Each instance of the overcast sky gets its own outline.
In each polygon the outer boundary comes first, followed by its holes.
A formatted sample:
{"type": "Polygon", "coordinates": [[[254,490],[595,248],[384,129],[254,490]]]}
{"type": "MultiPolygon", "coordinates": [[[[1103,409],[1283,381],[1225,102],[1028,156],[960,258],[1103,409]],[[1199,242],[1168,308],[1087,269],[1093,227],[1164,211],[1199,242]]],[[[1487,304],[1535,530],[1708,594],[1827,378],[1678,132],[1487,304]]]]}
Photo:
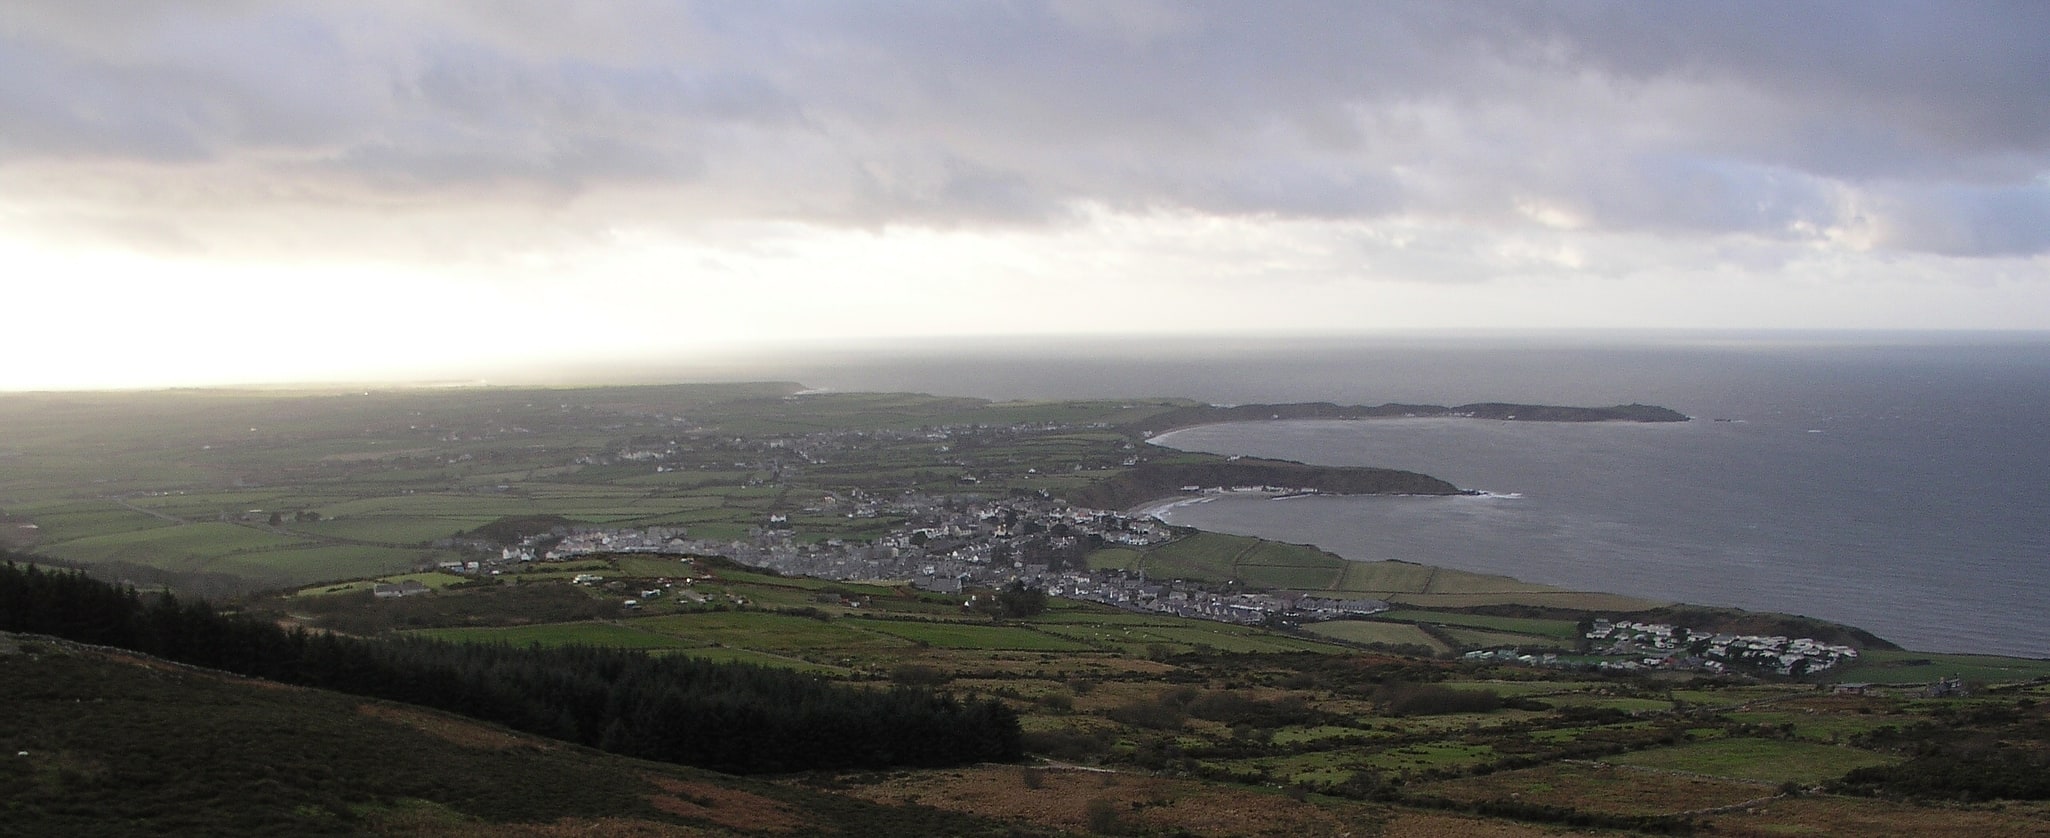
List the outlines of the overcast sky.
{"type": "Polygon", "coordinates": [[[1148,2],[379,2],[17,0],[0,6],[0,389],[438,375],[564,358],[675,358],[795,340],[977,334],[1360,332],[1426,328],[2050,328],[2050,3],[1148,2]]]}

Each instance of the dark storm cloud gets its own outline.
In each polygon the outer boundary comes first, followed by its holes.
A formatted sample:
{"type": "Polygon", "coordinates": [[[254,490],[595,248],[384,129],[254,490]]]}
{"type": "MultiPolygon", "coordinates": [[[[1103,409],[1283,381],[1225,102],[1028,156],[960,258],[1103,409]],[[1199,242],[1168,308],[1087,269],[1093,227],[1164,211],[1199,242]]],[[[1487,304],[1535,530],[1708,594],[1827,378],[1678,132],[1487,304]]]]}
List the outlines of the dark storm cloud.
{"type": "Polygon", "coordinates": [[[1876,246],[1959,255],[2044,253],[2050,153],[2050,3],[1569,4],[1280,2],[1075,2],[482,4],[15,4],[0,12],[0,168],[76,158],[246,165],[255,177],[308,179],[303,189],[465,195],[522,187],[551,197],[616,186],[673,190],[680,212],[734,212],[854,224],[1040,223],[1081,204],[1236,215],[1368,219],[1397,214],[1512,226],[1537,206],[1595,228],[1802,240],[1862,229],[1876,246]]]}

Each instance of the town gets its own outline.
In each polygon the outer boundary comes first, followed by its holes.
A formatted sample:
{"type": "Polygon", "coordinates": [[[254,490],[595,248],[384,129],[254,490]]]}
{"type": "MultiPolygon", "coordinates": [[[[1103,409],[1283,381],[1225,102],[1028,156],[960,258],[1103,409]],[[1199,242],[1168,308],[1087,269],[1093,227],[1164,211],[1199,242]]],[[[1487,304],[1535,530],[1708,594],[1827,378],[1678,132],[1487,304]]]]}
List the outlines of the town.
{"type": "MultiPolygon", "coordinates": [[[[911,492],[885,503],[858,489],[804,512],[902,518],[906,522],[880,538],[865,542],[834,538],[811,542],[799,537],[786,515],[772,513],[740,539],[691,538],[683,527],[616,528],[559,526],[546,533],[529,535],[481,560],[441,562],[438,569],[461,574],[498,573],[523,563],[567,561],[592,555],[646,553],[682,556],[715,556],[784,575],[908,585],[926,591],[967,596],[1017,583],[1061,597],[1174,616],[1247,624],[1317,621],[1372,614],[1390,607],[1380,600],[1321,597],[1291,592],[1253,591],[1176,579],[1149,579],[1143,571],[1089,570],[1084,558],[1089,551],[1107,546],[1147,547],[1176,538],[1172,528],[1153,517],[1077,507],[1029,492],[995,501],[977,496],[935,496],[911,492]]],[[[1217,487],[1189,487],[1188,491],[1213,494],[1235,490],[1217,487]]],[[[1273,487],[1246,487],[1237,491],[1296,492],[1273,487]]]]}

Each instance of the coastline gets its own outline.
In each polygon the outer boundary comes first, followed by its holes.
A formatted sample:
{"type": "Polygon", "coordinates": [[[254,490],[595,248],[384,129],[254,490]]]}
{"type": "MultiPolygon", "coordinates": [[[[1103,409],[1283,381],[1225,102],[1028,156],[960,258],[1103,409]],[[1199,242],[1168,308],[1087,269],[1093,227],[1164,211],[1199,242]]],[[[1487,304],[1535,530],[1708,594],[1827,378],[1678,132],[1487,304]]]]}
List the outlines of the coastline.
{"type": "MultiPolygon", "coordinates": [[[[1672,597],[1646,597],[1591,588],[1557,586],[1526,582],[1519,575],[1493,570],[1470,570],[1409,559],[1356,559],[1307,540],[1282,535],[1279,542],[1309,546],[1349,564],[1373,565],[1385,562],[1429,568],[1436,572],[1496,576],[1525,585],[1551,589],[1542,595],[1532,592],[1500,595],[1501,603],[1493,607],[1522,607],[1542,610],[1559,608],[1555,597],[1613,598],[1618,602],[1627,600],[1641,603],[1637,608],[1565,608],[1594,615],[1604,613],[1615,615],[1683,610],[1769,617],[1785,617],[1843,629],[1871,648],[1902,650],[1906,648],[1855,623],[1798,615],[1790,611],[1752,608],[1672,597]]],[[[1173,521],[1174,511],[1212,502],[1220,498],[1241,500],[1323,496],[1336,498],[1369,496],[1373,493],[1263,491],[1237,491],[1181,492],[1159,495],[1126,507],[1126,514],[1153,517],[1168,525],[1207,533],[1248,536],[1265,540],[1277,540],[1277,536],[1211,529],[1173,521]]],[[[1198,452],[1174,446],[1168,436],[1176,431],[1220,425],[1253,425],[1277,420],[1255,419],[1193,424],[1147,438],[1145,442],[1170,450],[1198,452]]],[[[1521,493],[1494,494],[1465,489],[1453,497],[1471,496],[1521,498],[1521,493]]],[[[1435,606],[1457,611],[1486,604],[1477,602],[1469,607],[1447,603],[1435,606]]],[[[1359,421],[1364,416],[1303,421],[1359,421]]],[[[1423,603],[1407,602],[1399,595],[1389,601],[1413,607],[1423,603]]],[[[1968,652],[2027,660],[2026,656],[1968,652]]]]}
{"type": "MultiPolygon", "coordinates": [[[[1154,496],[1123,508],[1126,515],[1154,518],[1169,526],[1205,532],[1220,532],[1184,524],[1175,524],[1167,518],[1176,509],[1210,503],[1220,498],[1262,498],[1273,500],[1300,497],[1363,497],[1384,495],[1398,497],[1469,497],[1490,496],[1487,492],[1454,487],[1454,492],[1446,494],[1384,493],[1354,493],[1330,491],[1266,490],[1257,489],[1208,491],[1193,494],[1183,491],[1154,496]]],[[[1139,441],[1168,450],[1198,453],[1171,445],[1166,438],[1180,431],[1222,425],[1251,425],[1280,421],[1324,421],[1347,422],[1391,419],[1420,418],[1413,415],[1352,415],[1348,416],[1321,417],[1229,419],[1191,423],[1156,433],[1148,430],[1139,441]]],[[[1687,604],[1676,600],[1657,600],[1604,591],[1567,589],[1539,585],[1511,575],[1487,574],[1500,576],[1521,585],[1548,588],[1554,594],[1604,597],[1641,602],[1645,610],[1687,604]]],[[[1386,560],[1354,559],[1313,543],[1288,541],[1311,547],[1349,564],[1374,564],[1386,560]]],[[[1412,561],[1397,561],[1441,572],[1472,573],[1454,568],[1412,561]]],[[[1475,420],[1483,417],[1442,412],[1421,417],[1454,420],[1475,420]]],[[[1598,421],[1610,422],[1631,420],[1611,418],[1598,421]]],[[[1308,466],[1312,464],[1291,460],[1287,462],[1308,466]]],[[[1507,421],[1552,421],[1542,419],[1512,420],[1507,421]]],[[[1253,408],[1274,407],[1266,405],[1248,405],[1253,408]]]]}
{"type": "MultiPolygon", "coordinates": [[[[1490,423],[1459,431],[1467,423],[1421,422],[1401,431],[1319,422],[1267,425],[1238,422],[1156,442],[1165,448],[1245,457],[1294,457],[1329,463],[1391,462],[1428,471],[1442,470],[1492,490],[1502,500],[1456,505],[1341,497],[1271,507],[1248,499],[1204,507],[1169,507],[1165,513],[1176,525],[1316,545],[1351,559],[1389,559],[1534,580],[1579,592],[1621,591],[1633,596],[1764,613],[1799,615],[1860,629],[1906,649],[1935,654],[1974,654],[2033,660],[2050,658],[2043,624],[2027,610],[2020,588],[1992,589],[1975,578],[1953,588],[1937,580],[1953,572],[1979,572],[2013,550],[1946,550],[1929,539],[1898,541],[1893,517],[1873,525],[1863,499],[1893,508],[1902,499],[1929,496],[1938,482],[1844,483],[1833,476],[1875,473],[1864,465],[1835,467],[1853,449],[1803,432],[1815,423],[1804,415],[1782,421],[1666,426],[1667,430],[1557,430],[1490,423]],[[1811,470],[1783,479],[1782,464],[1799,464],[1811,470]],[[1944,618],[1959,607],[1980,607],[1970,618],[1944,618]],[[1702,474],[1725,481],[1702,487],[1702,474]]],[[[1875,439],[1895,439],[1901,425],[1856,426],[1875,439]]],[[[1900,521],[1927,518],[1909,509],[1900,521]]]]}
{"type": "MultiPolygon", "coordinates": [[[[1313,549],[1348,567],[1384,565],[1407,570],[1375,571],[1373,576],[1425,574],[1429,580],[1422,589],[1300,588],[1247,581],[1243,590],[1273,592],[1292,591],[1312,596],[1369,597],[1383,601],[1392,609],[1475,615],[1541,619],[1622,619],[1671,623],[1685,629],[1740,636],[1817,638],[1876,653],[1958,656],[2025,661],[2040,660],[2021,655],[1986,652],[1920,650],[1903,646],[1856,624],[1788,612],[1569,588],[1527,582],[1515,577],[1401,559],[1352,559],[1308,543],[1169,522],[1161,519],[1193,539],[1221,536],[1313,549]],[[1451,593],[1437,590],[1439,583],[1447,584],[1451,593]]],[[[1214,501],[1219,495],[1163,500],[1133,508],[1131,515],[1167,511],[1214,501]]],[[[1287,499],[1289,495],[1272,495],[1269,500],[1287,499]]]]}

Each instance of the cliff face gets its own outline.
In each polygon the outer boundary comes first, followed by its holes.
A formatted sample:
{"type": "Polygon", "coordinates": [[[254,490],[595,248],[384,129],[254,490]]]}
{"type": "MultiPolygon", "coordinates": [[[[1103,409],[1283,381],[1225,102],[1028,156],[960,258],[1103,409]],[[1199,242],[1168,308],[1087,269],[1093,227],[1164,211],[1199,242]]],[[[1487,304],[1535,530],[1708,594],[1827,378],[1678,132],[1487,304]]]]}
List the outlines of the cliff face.
{"type": "Polygon", "coordinates": [[[1123,509],[1148,500],[1176,494],[1185,486],[1220,487],[1249,486],[1272,486],[1293,489],[1308,489],[1337,494],[1396,494],[1451,495],[1461,491],[1450,483],[1428,475],[1392,469],[1314,466],[1290,461],[1245,458],[1193,463],[1147,463],[1067,495],[1068,502],[1092,508],[1123,509]]]}
{"type": "Polygon", "coordinates": [[[1691,418],[1668,408],[1650,405],[1633,404],[1604,407],[1577,407],[1487,402],[1448,407],[1440,405],[1389,403],[1376,406],[1346,406],[1325,402],[1239,405],[1230,407],[1192,406],[1157,414],[1134,426],[1135,430],[1151,432],[1204,424],[1292,419],[1351,419],[1417,417],[1461,417],[1516,421],[1573,422],[1623,421],[1636,422],[1685,422],[1691,418]]]}

